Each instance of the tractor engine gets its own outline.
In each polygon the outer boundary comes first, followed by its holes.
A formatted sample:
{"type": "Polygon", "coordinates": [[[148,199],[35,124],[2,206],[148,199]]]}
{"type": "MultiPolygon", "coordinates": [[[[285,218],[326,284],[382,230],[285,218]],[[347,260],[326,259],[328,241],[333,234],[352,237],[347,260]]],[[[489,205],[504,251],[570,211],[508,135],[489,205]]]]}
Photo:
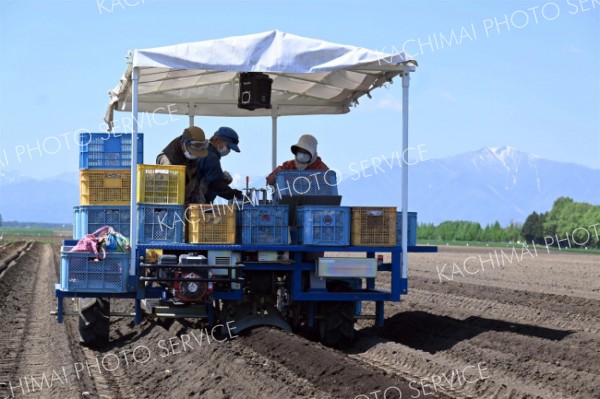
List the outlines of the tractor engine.
{"type": "Polygon", "coordinates": [[[177,259],[177,255],[164,255],[159,258],[159,265],[170,267],[159,270],[158,277],[168,279],[164,284],[168,287],[168,291],[174,299],[187,303],[196,303],[210,301],[212,297],[213,287],[213,283],[204,281],[186,281],[184,280],[206,279],[211,278],[209,267],[203,267],[208,265],[208,260],[204,255],[184,254],[177,259]],[[177,279],[179,281],[173,281],[170,279],[177,279]],[[191,266],[189,269],[183,266],[191,266]]]}
{"type": "MultiPolygon", "coordinates": [[[[183,302],[201,302],[209,299],[212,292],[212,283],[193,281],[188,282],[182,281],[175,281],[173,284],[173,295],[183,302]]],[[[208,272],[196,272],[178,271],[174,273],[176,278],[187,279],[191,279],[208,278],[208,272]]]]}

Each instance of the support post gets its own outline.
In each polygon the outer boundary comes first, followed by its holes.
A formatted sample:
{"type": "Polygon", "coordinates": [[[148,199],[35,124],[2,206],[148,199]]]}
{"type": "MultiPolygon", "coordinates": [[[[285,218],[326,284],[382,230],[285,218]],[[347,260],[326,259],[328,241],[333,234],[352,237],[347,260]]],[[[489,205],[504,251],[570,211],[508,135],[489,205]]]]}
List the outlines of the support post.
{"type": "Polygon", "coordinates": [[[194,104],[189,103],[191,104],[188,104],[188,115],[189,127],[195,126],[194,125],[194,114],[193,112],[194,104]]]}
{"type": "Polygon", "coordinates": [[[272,109],[272,166],[271,170],[274,170],[277,166],[277,110],[277,106],[273,106],[272,109]]]}
{"type": "MultiPolygon", "coordinates": [[[[404,280],[407,278],[407,252],[408,247],[407,243],[408,239],[408,159],[403,159],[402,168],[402,236],[401,276],[404,280]]],[[[409,85],[410,77],[409,68],[407,67],[403,70],[402,81],[402,154],[407,158],[408,138],[408,123],[409,85]]],[[[400,280],[395,282],[399,284],[400,280]]]]}
{"type": "MultiPolygon", "coordinates": [[[[138,127],[138,93],[139,69],[135,66],[132,71],[132,127],[131,166],[131,183],[130,206],[130,247],[131,261],[129,275],[136,276],[137,263],[136,254],[138,231],[137,218],[137,205],[136,201],[137,183],[138,143],[137,139],[138,127]]],[[[134,57],[130,57],[128,62],[132,63],[134,57]]]]}

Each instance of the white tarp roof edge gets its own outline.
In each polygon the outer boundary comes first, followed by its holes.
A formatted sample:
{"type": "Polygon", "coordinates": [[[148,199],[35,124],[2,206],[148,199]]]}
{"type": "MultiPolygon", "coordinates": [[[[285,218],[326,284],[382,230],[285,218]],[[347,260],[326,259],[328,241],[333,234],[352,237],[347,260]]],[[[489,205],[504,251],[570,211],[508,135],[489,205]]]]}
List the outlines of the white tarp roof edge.
{"type": "Polygon", "coordinates": [[[277,107],[277,115],[333,114],[349,112],[351,106],[360,97],[400,75],[407,68],[412,71],[416,62],[404,53],[388,54],[357,47],[330,43],[319,40],[306,38],[275,30],[270,32],[149,49],[135,50],[130,64],[117,87],[109,92],[110,102],[105,117],[107,123],[112,122],[114,110],[126,111],[131,109],[131,77],[132,65],[139,68],[139,111],[146,112],[220,116],[262,116],[271,115],[271,110],[261,109],[248,111],[237,108],[237,72],[258,71],[268,73],[274,79],[271,103],[277,107]]]}

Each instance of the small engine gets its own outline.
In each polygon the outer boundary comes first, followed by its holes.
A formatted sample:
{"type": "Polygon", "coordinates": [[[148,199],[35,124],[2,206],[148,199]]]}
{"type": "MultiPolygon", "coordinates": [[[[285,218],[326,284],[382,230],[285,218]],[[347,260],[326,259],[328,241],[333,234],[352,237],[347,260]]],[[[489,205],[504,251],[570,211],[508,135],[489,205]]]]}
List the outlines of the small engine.
{"type": "MultiPolygon", "coordinates": [[[[183,302],[196,302],[209,301],[213,290],[212,283],[196,281],[174,281],[172,288],[173,295],[183,302]]],[[[205,279],[209,278],[209,269],[203,269],[193,270],[189,269],[176,270],[174,274],[174,278],[185,279],[205,279]]],[[[179,266],[192,265],[207,265],[208,261],[206,257],[202,255],[186,254],[179,257],[179,266]]]]}
{"type": "MultiPolygon", "coordinates": [[[[209,283],[205,282],[191,281],[189,282],[177,281],[173,283],[173,291],[175,296],[180,300],[184,302],[199,302],[207,299],[207,296],[210,296],[211,290],[209,290],[209,283]]],[[[190,279],[207,278],[201,275],[207,273],[187,272],[176,272],[174,277],[185,279],[190,279]]]]}

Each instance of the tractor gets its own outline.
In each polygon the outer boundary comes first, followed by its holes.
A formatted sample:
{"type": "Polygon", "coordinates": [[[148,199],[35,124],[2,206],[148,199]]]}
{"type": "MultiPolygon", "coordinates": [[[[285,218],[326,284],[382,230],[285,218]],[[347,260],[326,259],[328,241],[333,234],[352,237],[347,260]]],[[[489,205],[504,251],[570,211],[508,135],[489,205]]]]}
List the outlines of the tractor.
{"type": "Polygon", "coordinates": [[[416,246],[416,216],[408,211],[408,164],[402,166],[400,212],[394,207],[343,207],[336,172],[285,171],[278,174],[276,189],[246,187],[244,200],[218,204],[183,204],[181,167],[141,164],[144,137],[137,129],[140,112],[188,114],[190,127],[196,116],[263,117],[272,119],[272,167],[276,167],[277,119],[289,115],[345,114],[358,104],[358,99],[398,78],[402,85],[402,122],[396,136],[404,154],[408,146],[408,94],[410,74],[416,70],[416,62],[405,53],[389,54],[297,36],[275,30],[270,32],[148,49],[138,49],[128,53],[126,71],[112,91],[105,117],[109,132],[90,134],[81,147],[88,169],[81,171],[82,202],[75,210],[75,239],[79,239],[106,224],[128,237],[131,246],[128,251],[108,251],[105,258],[86,252],[72,252],[78,240],[64,241],[61,256],[61,276],[56,288],[58,323],[67,315],[78,315],[81,343],[98,346],[108,343],[110,315],[132,316],[137,325],[146,317],[157,319],[185,318],[205,320],[209,326],[235,326],[236,333],[264,324],[289,331],[314,328],[324,345],[342,348],[353,344],[355,321],[369,318],[382,327],[385,301],[399,301],[407,291],[407,252],[436,252],[436,246],[416,246]],[[132,133],[112,134],[114,112],[132,112],[132,133]],[[125,298],[133,301],[132,312],[110,313],[110,298],[125,298]],[[389,271],[389,289],[376,288],[377,276],[389,271]],[[63,298],[77,298],[77,310],[71,313],[64,310],[63,298]],[[362,302],[374,302],[374,314],[362,314],[362,302]],[[92,168],[93,154],[105,157],[92,168]],[[162,196],[165,188],[176,188],[162,196]]]}

